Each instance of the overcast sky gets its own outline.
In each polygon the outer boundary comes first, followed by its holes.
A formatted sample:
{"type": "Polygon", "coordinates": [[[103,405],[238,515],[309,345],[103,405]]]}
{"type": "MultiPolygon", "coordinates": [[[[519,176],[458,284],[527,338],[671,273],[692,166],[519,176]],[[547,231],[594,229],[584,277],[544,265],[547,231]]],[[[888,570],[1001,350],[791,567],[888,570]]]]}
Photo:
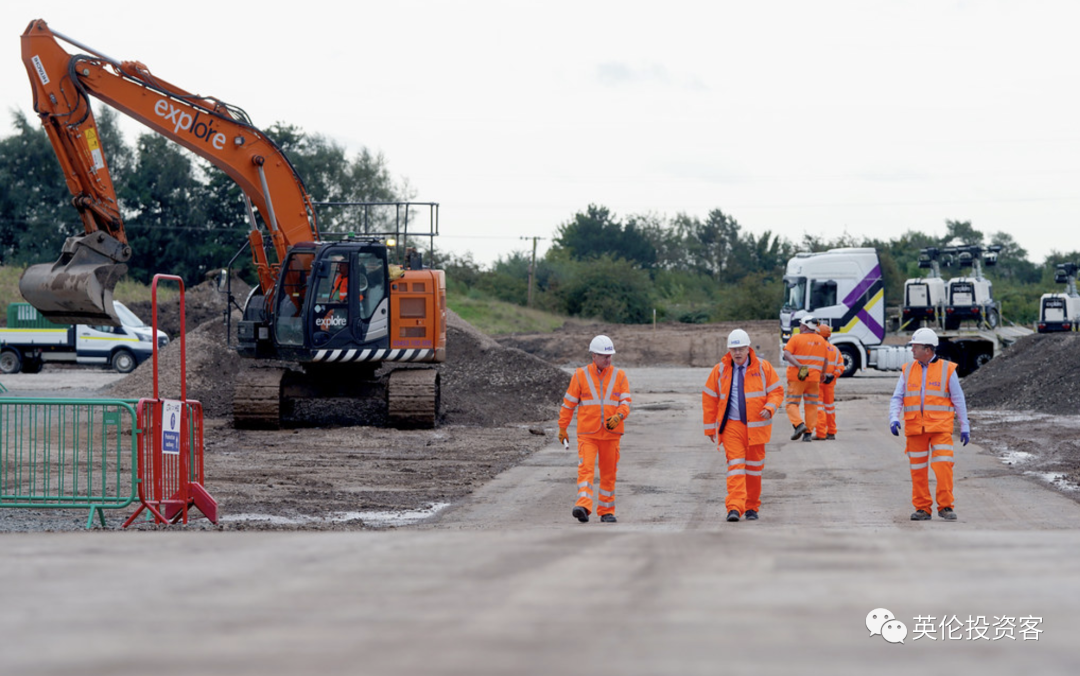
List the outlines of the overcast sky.
{"type": "Polygon", "coordinates": [[[244,108],[260,128],[280,121],[332,138],[354,152],[363,146],[385,155],[394,178],[408,181],[418,200],[441,203],[441,249],[472,253],[481,264],[532,245],[521,237],[539,237],[542,255],[559,226],[592,203],[609,207],[617,217],[640,214],[705,216],[718,207],[751,232],[773,231],[797,242],[805,234],[895,237],[908,230],[941,233],[946,219],[968,220],[985,233],[1009,232],[1039,264],[1051,250],[1080,250],[1080,76],[1080,3],[1073,1],[729,0],[647,2],[419,0],[193,3],[142,1],[5,0],[0,7],[0,97],[7,136],[11,109],[31,113],[31,89],[20,57],[19,36],[33,18],[117,60],[140,60],[164,80],[244,108]]]}

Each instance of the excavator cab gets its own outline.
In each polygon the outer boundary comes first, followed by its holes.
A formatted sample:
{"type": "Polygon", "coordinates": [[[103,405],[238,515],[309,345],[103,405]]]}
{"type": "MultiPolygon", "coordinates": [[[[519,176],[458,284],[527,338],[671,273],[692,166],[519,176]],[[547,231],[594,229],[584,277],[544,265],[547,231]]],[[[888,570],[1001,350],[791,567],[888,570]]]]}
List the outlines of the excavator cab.
{"type": "Polygon", "coordinates": [[[128,272],[126,262],[131,256],[131,248],[103,231],[67,238],[59,259],[53,263],[38,264],[28,267],[20,278],[19,289],[22,296],[44,316],[55,323],[120,326],[121,322],[113,306],[113,292],[117,282],[128,272]]]}
{"type": "Polygon", "coordinates": [[[368,349],[388,347],[388,269],[385,246],[379,244],[339,243],[326,246],[318,257],[312,285],[315,290],[312,306],[310,325],[311,347],[317,349],[349,349],[362,346],[368,349]]]}

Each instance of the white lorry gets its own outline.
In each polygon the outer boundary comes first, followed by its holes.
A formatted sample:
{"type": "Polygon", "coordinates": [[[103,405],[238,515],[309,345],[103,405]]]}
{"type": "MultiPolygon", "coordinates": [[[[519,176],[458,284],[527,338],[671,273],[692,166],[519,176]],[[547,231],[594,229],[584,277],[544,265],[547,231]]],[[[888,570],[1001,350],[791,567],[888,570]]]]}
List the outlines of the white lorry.
{"type": "MultiPolygon", "coordinates": [[[[31,373],[40,372],[45,362],[63,362],[89,365],[110,366],[120,373],[129,373],[153,354],[153,330],[120,302],[115,302],[115,309],[122,326],[56,325],[40,315],[34,307],[27,303],[13,303],[8,306],[8,326],[0,329],[0,373],[11,374],[20,372],[31,373]]],[[[169,343],[169,337],[159,329],[156,336],[159,349],[169,343]]]]}
{"type": "MultiPolygon", "coordinates": [[[[785,302],[780,312],[781,328],[781,348],[799,325],[799,319],[808,314],[829,325],[832,331],[830,342],[838,348],[845,360],[845,377],[853,375],[859,369],[898,370],[913,358],[906,343],[910,330],[893,334],[898,344],[886,345],[886,319],[885,290],[878,253],[874,248],[839,248],[817,253],[800,253],[788,261],[784,282],[786,286],[785,302]]],[[[991,330],[947,330],[933,326],[940,339],[938,354],[956,363],[961,376],[974,371],[1016,340],[1033,331],[1020,327],[1001,327],[991,330]]]]}
{"type": "Polygon", "coordinates": [[[1080,331],[1080,295],[1077,291],[1076,284],[1076,275],[1078,268],[1077,263],[1065,263],[1056,265],[1055,276],[1055,282],[1065,284],[1066,288],[1064,293],[1043,294],[1040,299],[1039,314],[1036,324],[1036,328],[1039,333],[1080,331]]]}

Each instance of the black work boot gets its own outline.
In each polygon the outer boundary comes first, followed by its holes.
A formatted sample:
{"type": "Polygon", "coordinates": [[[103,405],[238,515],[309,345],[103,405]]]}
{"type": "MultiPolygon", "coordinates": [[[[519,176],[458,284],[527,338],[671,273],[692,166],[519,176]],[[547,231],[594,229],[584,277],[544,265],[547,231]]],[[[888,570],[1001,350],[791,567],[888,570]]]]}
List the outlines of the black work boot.
{"type": "Polygon", "coordinates": [[[911,520],[916,521],[931,520],[932,516],[929,511],[922,510],[918,510],[911,515],[911,520]]]}
{"type": "Polygon", "coordinates": [[[805,423],[801,423],[793,429],[794,431],[791,437],[791,440],[797,440],[805,433],[806,433],[808,428],[806,427],[805,423]]]}
{"type": "Polygon", "coordinates": [[[956,520],[957,516],[953,509],[949,507],[945,507],[938,510],[939,517],[945,520],[956,520]]]}
{"type": "Polygon", "coordinates": [[[605,514],[600,517],[601,522],[608,523],[616,523],[617,520],[614,514],[605,514]]]}
{"type": "Polygon", "coordinates": [[[575,506],[572,511],[572,516],[578,519],[580,522],[585,523],[589,521],[589,511],[584,508],[580,506],[575,506]]]}
{"type": "Polygon", "coordinates": [[[738,522],[740,519],[740,513],[736,510],[730,510],[727,515],[726,520],[729,522],[738,522]]]}
{"type": "Polygon", "coordinates": [[[759,516],[757,510],[747,509],[744,516],[746,520],[758,520],[759,516]]]}
{"type": "Polygon", "coordinates": [[[806,442],[810,442],[813,441],[813,437],[810,432],[806,432],[803,436],[802,441],[806,442]]]}
{"type": "Polygon", "coordinates": [[[828,440],[835,440],[836,436],[835,435],[830,433],[826,435],[825,439],[828,440]]]}

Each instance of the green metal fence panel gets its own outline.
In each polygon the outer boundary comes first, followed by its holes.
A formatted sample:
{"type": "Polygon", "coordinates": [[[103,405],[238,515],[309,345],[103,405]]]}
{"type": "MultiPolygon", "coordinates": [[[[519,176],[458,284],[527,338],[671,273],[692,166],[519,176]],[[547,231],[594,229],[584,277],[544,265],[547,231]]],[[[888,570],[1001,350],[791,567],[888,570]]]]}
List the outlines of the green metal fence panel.
{"type": "Polygon", "coordinates": [[[131,400],[96,399],[1,398],[0,403],[0,507],[23,508],[89,508],[88,528],[96,512],[104,526],[103,509],[125,508],[137,499],[138,480],[137,471],[138,428],[135,402],[131,400]]]}

